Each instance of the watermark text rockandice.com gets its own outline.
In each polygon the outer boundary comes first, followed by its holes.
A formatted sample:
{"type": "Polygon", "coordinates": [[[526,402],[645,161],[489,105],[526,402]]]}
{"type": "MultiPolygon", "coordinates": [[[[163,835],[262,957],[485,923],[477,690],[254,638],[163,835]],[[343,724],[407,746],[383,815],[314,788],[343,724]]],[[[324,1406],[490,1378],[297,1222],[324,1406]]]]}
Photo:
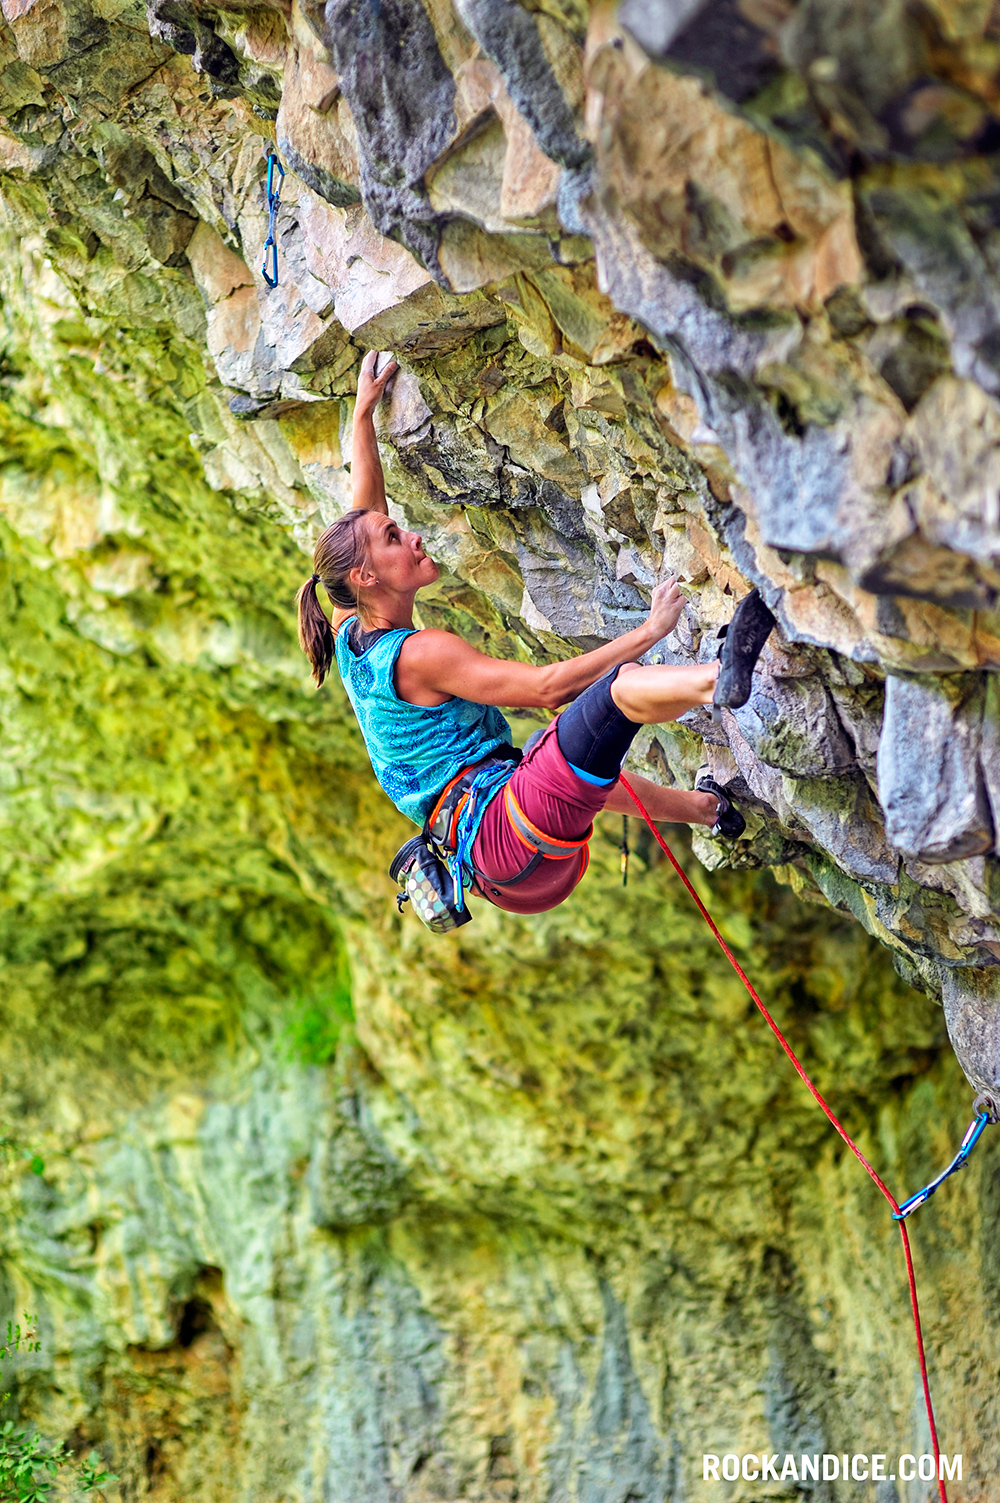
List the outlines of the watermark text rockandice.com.
{"type": "Polygon", "coordinates": [[[891,1462],[887,1454],[858,1455],[850,1454],[773,1454],[761,1453],[716,1455],[704,1452],[702,1459],[704,1481],[767,1481],[845,1480],[864,1481],[962,1480],[962,1455],[940,1455],[940,1467],[931,1454],[916,1456],[905,1452],[891,1462]]]}

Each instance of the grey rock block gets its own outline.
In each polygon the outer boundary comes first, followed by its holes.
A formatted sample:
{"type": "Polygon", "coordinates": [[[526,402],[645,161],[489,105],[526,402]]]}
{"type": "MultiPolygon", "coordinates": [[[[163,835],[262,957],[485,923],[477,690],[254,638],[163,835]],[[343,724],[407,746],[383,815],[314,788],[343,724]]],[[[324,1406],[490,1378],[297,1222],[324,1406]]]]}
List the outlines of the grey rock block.
{"type": "Polygon", "coordinates": [[[577,133],[572,111],[547,60],[534,15],[514,0],[457,0],[456,9],[484,51],[502,72],[513,102],[530,125],[540,148],[547,156],[569,169],[581,169],[591,157],[590,147],[577,133]]]}
{"type": "Polygon", "coordinates": [[[382,1503],[400,1503],[407,1493],[395,1483],[423,1468],[432,1480],[429,1495],[448,1496],[439,1469],[448,1371],[446,1333],[427,1309],[410,1271],[384,1246],[373,1240],[362,1248],[356,1259],[329,1279],[324,1312],[338,1356],[341,1380],[325,1384],[317,1450],[323,1469],[316,1486],[304,1496],[382,1503]]]}
{"type": "Polygon", "coordinates": [[[980,760],[987,689],[982,675],[888,677],[884,719],[877,760],[879,796],[885,814],[887,835],[896,849],[930,863],[954,861],[986,852],[993,847],[994,828],[980,760]]]}
{"type": "Polygon", "coordinates": [[[882,187],[868,196],[867,205],[886,244],[910,274],[923,297],[939,312],[950,340],[953,364],[956,374],[976,380],[986,391],[1000,391],[997,351],[1000,332],[1000,291],[985,259],[957,210],[926,194],[882,187]]]}
{"type": "Polygon", "coordinates": [[[430,19],[416,0],[383,0],[377,7],[364,0],[330,0],[326,7],[326,32],[333,60],[357,130],[362,199],[378,231],[399,240],[437,277],[441,275],[437,260],[440,231],[424,185],[424,174],[448,147],[455,130],[455,83],[441,55],[430,19]]]}
{"type": "MultiPolygon", "coordinates": [[[[629,7],[629,12],[641,26],[640,16],[645,20],[644,37],[636,37],[651,55],[657,55],[652,44],[659,43],[659,54],[675,66],[711,77],[717,89],[740,104],[757,93],[780,68],[770,30],[752,23],[741,0],[659,0],[658,5],[640,2],[629,7]]],[[[631,24],[622,15],[623,25],[631,24]]]]}
{"type": "MultiPolygon", "coordinates": [[[[924,474],[923,483],[912,489],[914,514],[925,537],[935,546],[966,555],[989,573],[980,583],[978,600],[973,590],[971,603],[980,608],[995,593],[996,575],[987,562],[1000,557],[1000,403],[975,383],[944,376],[933,384],[910,417],[909,438],[924,474]]],[[[936,574],[947,577],[947,565],[938,559],[936,574]]]]}
{"type": "Polygon", "coordinates": [[[726,423],[717,424],[752,495],[763,540],[774,547],[838,557],[851,537],[848,502],[849,474],[849,445],[841,431],[809,427],[801,438],[786,434],[769,408],[754,402],[744,402],[726,423]]]}
{"type": "Polygon", "coordinates": [[[855,766],[854,750],[838,716],[831,696],[818,678],[780,679],[758,674],[754,680],[754,689],[746,705],[733,712],[745,739],[760,759],[784,771],[806,778],[835,777],[855,766]]]}
{"type": "Polygon", "coordinates": [[[669,1461],[650,1414],[649,1405],[634,1368],[624,1310],[606,1281],[600,1282],[605,1315],[604,1342],[590,1410],[586,1423],[584,1460],[579,1472],[577,1495],[581,1503],[622,1503],[641,1498],[653,1503],[665,1503],[669,1482],[669,1461]]]}
{"type": "MultiPolygon", "coordinates": [[[[859,511],[873,509],[851,467],[855,463],[849,431],[808,426],[802,436],[786,433],[751,381],[760,365],[786,359],[802,335],[796,320],[774,316],[765,323],[734,316],[715,305],[706,282],[654,258],[629,221],[584,206],[584,217],[594,242],[601,281],[616,305],[644,324],[672,352],[676,384],[693,396],[752,498],[761,538],[772,547],[838,557],[851,551],[859,511]]],[[[757,580],[770,603],[767,581],[757,580]]]]}
{"type": "MultiPolygon", "coordinates": [[[[758,758],[744,735],[732,711],[722,710],[722,727],[737,769],[756,800],[774,810],[784,826],[795,827],[795,820],[785,794],[784,779],[781,773],[758,758]]],[[[699,733],[703,733],[703,723],[695,723],[699,733]]],[[[692,723],[692,717],[688,715],[685,720],[692,723]]],[[[705,733],[705,740],[712,739],[705,733]]]]}
{"type": "Polygon", "coordinates": [[[705,8],[706,0],[625,0],[618,11],[621,23],[650,56],[661,58],[665,56],[674,41],[688,24],[705,8]]]}
{"type": "Polygon", "coordinates": [[[807,830],[813,841],[828,853],[842,870],[862,882],[893,886],[898,880],[899,858],[887,842],[875,800],[863,775],[856,775],[835,780],[785,778],[785,798],[797,821],[807,830]]]}
{"type": "Polygon", "coordinates": [[[531,536],[517,544],[517,557],[526,591],[537,617],[534,624],[574,639],[584,636],[604,635],[595,596],[595,577],[593,559],[588,550],[578,545],[546,546],[546,537],[535,527],[531,536]],[[572,557],[575,566],[570,571],[566,566],[566,556],[572,557]]]}
{"type": "Polygon", "coordinates": [[[975,969],[963,968],[941,969],[942,996],[949,1037],[963,1070],[975,1090],[985,1092],[997,1099],[1000,1088],[1000,968],[975,969]]]}
{"type": "Polygon", "coordinates": [[[840,870],[861,883],[893,885],[898,880],[899,859],[886,840],[878,808],[863,774],[857,773],[832,777],[811,778],[790,776],[758,757],[743,733],[742,727],[733,712],[723,711],[723,722],[733,759],[754,800],[774,811],[774,815],[786,835],[816,843],[833,858],[840,870]]]}
{"type": "Polygon", "coordinates": [[[830,689],[841,724],[852,741],[858,766],[866,772],[874,773],[877,763],[877,753],[883,718],[884,692],[881,683],[865,682],[860,685],[833,684],[830,689]]]}
{"type": "Polygon", "coordinates": [[[625,218],[615,219],[584,204],[583,217],[593,239],[601,284],[619,309],[640,321],[677,357],[678,366],[687,370],[690,389],[705,405],[707,418],[716,426],[711,404],[717,397],[705,377],[734,372],[749,378],[760,361],[779,358],[799,336],[799,327],[779,318],[763,329],[735,319],[710,304],[706,287],[657,260],[643,243],[636,229],[625,218]]]}

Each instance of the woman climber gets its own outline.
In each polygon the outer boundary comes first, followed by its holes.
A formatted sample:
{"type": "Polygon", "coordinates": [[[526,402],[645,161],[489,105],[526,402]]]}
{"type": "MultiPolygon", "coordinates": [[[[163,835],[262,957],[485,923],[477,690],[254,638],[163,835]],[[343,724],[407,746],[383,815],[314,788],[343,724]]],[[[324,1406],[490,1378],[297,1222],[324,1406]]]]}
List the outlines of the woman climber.
{"type": "MultiPolygon", "coordinates": [[[[414,596],[438,578],[439,568],[423,549],[420,534],[402,529],[388,514],[373,413],[397,367],[391,359],[379,374],[374,351],[362,363],[353,423],[353,508],[324,531],[315,545],[314,572],[297,596],[300,641],[320,685],[335,660],[356,714],[376,776],[397,809],[427,831],[428,824],[451,859],[458,886],[458,910],[463,910],[462,882],[500,908],[526,914],[550,909],[567,898],[586,870],[588,840],[597,811],[635,812],[617,778],[631,742],[642,725],[673,720],[698,705],[743,703],[748,696],[750,674],[773,619],[755,591],[742,602],[722,646],[722,677],[727,697],[716,694],[720,663],[646,667],[635,660],[673,630],[685,603],[673,580],[653,590],[648,621],[615,640],[569,660],[540,666],[491,658],[449,631],[413,627],[414,596]],[[531,738],[522,760],[512,746],[510,728],[497,706],[556,709],[569,704],[546,729],[531,738]],[[317,599],[316,584],[322,583],[334,609],[332,625],[317,599]]],[[[654,819],[703,825],[732,838],[745,829],[744,819],[715,781],[700,775],[694,791],[670,790],[630,773],[631,781],[654,819]]]]}

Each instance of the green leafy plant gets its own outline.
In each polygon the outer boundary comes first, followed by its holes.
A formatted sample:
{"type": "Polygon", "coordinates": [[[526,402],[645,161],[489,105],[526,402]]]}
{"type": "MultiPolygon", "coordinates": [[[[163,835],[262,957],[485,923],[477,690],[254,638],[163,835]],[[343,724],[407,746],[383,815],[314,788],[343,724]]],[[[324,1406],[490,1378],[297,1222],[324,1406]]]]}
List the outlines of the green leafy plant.
{"type": "MultiPolygon", "coordinates": [[[[49,1503],[58,1473],[67,1475],[76,1492],[103,1497],[102,1489],[118,1477],[104,1469],[99,1454],[92,1450],[83,1461],[77,1461],[62,1442],[48,1444],[38,1432],[16,1427],[14,1420],[7,1420],[0,1429],[0,1503],[49,1503]]],[[[0,1347],[0,1363],[20,1351],[37,1352],[41,1349],[36,1317],[24,1312],[22,1324],[8,1319],[6,1340],[0,1347]]],[[[0,1404],[11,1397],[8,1391],[0,1394],[0,1404]]]]}
{"type": "Polygon", "coordinates": [[[78,1467],[77,1482],[82,1491],[86,1493],[99,1492],[104,1487],[118,1480],[118,1476],[104,1469],[100,1456],[96,1451],[91,1451],[78,1467]]]}
{"type": "Polygon", "coordinates": [[[0,1498],[5,1503],[48,1503],[56,1472],[68,1459],[62,1443],[47,1449],[39,1434],[17,1429],[9,1419],[0,1432],[0,1498]]]}
{"type": "Polygon", "coordinates": [[[36,1352],[40,1350],[37,1328],[37,1318],[24,1313],[23,1318],[25,1325],[23,1331],[20,1323],[7,1320],[7,1339],[0,1347],[0,1361],[7,1359],[15,1352],[22,1349],[29,1352],[36,1352]]]}

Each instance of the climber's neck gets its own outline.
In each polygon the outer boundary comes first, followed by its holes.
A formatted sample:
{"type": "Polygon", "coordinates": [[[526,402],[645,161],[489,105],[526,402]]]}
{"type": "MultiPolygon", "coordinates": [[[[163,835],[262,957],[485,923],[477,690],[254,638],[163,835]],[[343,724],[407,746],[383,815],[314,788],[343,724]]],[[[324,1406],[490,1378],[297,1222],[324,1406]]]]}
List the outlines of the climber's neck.
{"type": "Polygon", "coordinates": [[[415,591],[396,592],[382,585],[371,590],[365,603],[368,629],[414,629],[413,615],[415,591]]]}

